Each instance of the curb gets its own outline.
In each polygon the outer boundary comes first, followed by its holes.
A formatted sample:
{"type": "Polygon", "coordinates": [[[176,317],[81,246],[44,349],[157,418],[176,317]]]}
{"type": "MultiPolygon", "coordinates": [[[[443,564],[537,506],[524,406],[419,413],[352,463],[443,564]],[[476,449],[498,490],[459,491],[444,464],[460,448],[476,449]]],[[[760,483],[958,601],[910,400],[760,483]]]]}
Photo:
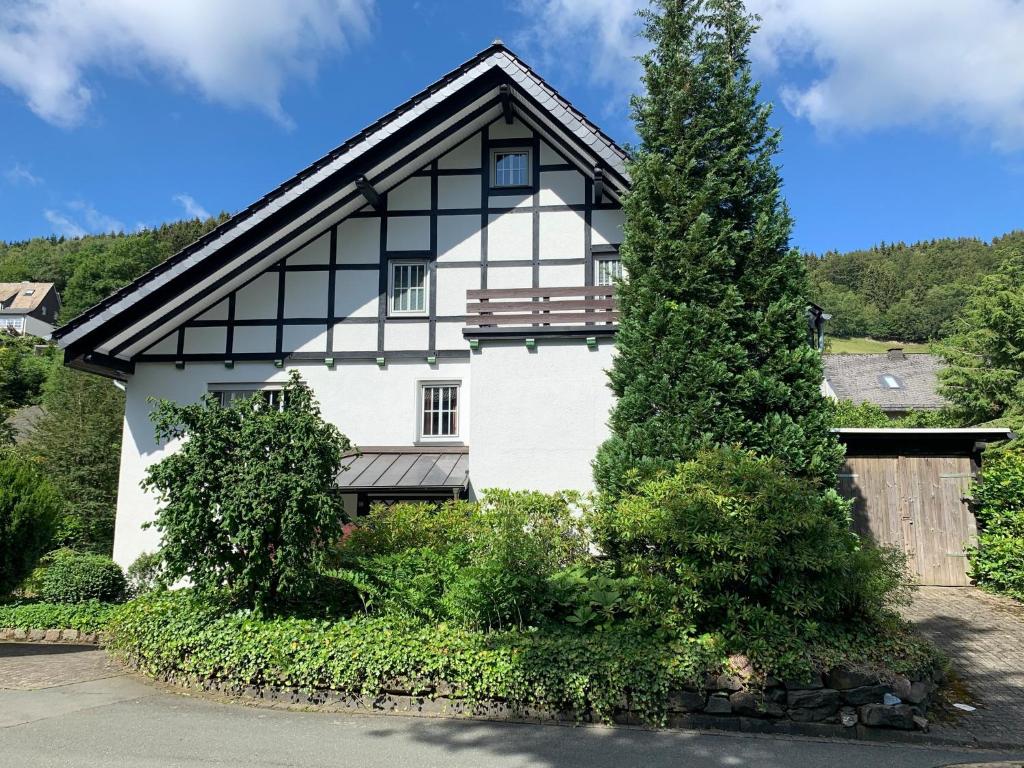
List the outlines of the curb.
{"type": "Polygon", "coordinates": [[[73,629],[48,629],[0,628],[0,641],[6,641],[28,643],[48,643],[55,644],[62,643],[104,646],[104,639],[101,632],[85,632],[73,629]]]}

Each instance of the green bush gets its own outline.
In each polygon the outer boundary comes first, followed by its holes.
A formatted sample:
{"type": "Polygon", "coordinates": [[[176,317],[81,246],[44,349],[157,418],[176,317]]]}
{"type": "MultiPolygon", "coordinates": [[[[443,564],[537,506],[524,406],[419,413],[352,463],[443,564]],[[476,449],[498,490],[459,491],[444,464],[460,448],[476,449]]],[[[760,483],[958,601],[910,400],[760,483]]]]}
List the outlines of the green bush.
{"type": "Polygon", "coordinates": [[[82,603],[90,601],[117,602],[125,598],[127,584],[123,571],[110,557],[67,550],[62,550],[52,554],[50,563],[41,577],[40,594],[45,601],[57,603],[82,603]]]}
{"type": "Polygon", "coordinates": [[[93,601],[74,604],[38,602],[17,603],[6,605],[0,604],[0,627],[22,629],[74,629],[84,632],[97,632],[105,630],[114,612],[119,606],[112,604],[93,601]]]}
{"type": "Polygon", "coordinates": [[[488,491],[481,502],[449,502],[440,505],[408,504],[375,507],[366,522],[349,536],[336,551],[337,575],[355,588],[368,611],[384,615],[399,615],[433,621],[450,621],[473,628],[521,627],[535,624],[551,613],[558,599],[551,580],[561,570],[582,564],[588,557],[589,538],[582,520],[581,500],[577,494],[547,494],[524,492],[488,491]]]}
{"type": "Polygon", "coordinates": [[[140,554],[129,566],[125,573],[128,593],[132,596],[137,596],[144,593],[165,587],[164,572],[164,563],[162,554],[158,552],[140,554]]]}
{"type": "Polygon", "coordinates": [[[972,491],[973,505],[979,529],[978,547],[968,552],[971,565],[971,576],[982,586],[1024,601],[1024,448],[1016,442],[1003,449],[990,449],[985,453],[981,474],[972,491]]]}
{"type": "MultiPolygon", "coordinates": [[[[374,696],[398,680],[427,695],[442,680],[471,702],[498,699],[517,705],[581,712],[589,709],[608,720],[626,697],[650,723],[663,723],[668,692],[689,685],[701,685],[707,673],[720,672],[726,660],[722,641],[711,635],[696,637],[680,633],[651,632],[648,625],[625,621],[598,632],[581,632],[571,627],[480,632],[446,623],[426,624],[395,617],[356,617],[340,622],[286,617],[260,619],[252,611],[231,609],[229,600],[185,590],[147,593],[119,608],[110,619],[110,647],[149,674],[201,680],[212,679],[237,687],[269,685],[302,690],[329,690],[374,696]]],[[[930,646],[896,620],[882,634],[868,627],[841,633],[821,633],[815,642],[795,646],[781,642],[750,658],[760,672],[787,678],[803,678],[809,670],[844,665],[915,676],[934,667],[938,659],[930,646]]]]}
{"type": "Polygon", "coordinates": [[[32,570],[39,558],[49,545],[55,521],[61,509],[60,500],[50,484],[25,460],[0,448],[0,597],[15,589],[32,570]]]}
{"type": "Polygon", "coordinates": [[[911,410],[901,417],[891,418],[877,404],[866,402],[856,404],[851,401],[829,401],[832,414],[831,422],[833,427],[842,428],[868,428],[887,427],[910,428],[935,427],[959,427],[964,425],[948,409],[930,410],[911,410]]]}
{"type": "Polygon", "coordinates": [[[215,589],[226,586],[240,605],[261,609],[276,608],[311,595],[327,544],[341,537],[345,519],[343,503],[334,483],[349,442],[335,426],[324,421],[312,392],[294,370],[282,393],[281,409],[256,396],[223,408],[210,396],[195,404],[181,406],[164,400],[158,403],[152,416],[160,440],[185,439],[180,449],[149,468],[144,486],[160,495],[161,503],[154,525],[160,533],[167,580],[188,579],[198,587],[215,589]]]}
{"type": "Polygon", "coordinates": [[[847,504],[832,490],[824,491],[810,482],[785,475],[776,461],[731,448],[705,452],[678,467],[675,473],[654,479],[597,516],[596,531],[599,544],[622,575],[636,578],[654,619],[658,616],[706,631],[722,631],[741,645],[764,635],[773,642],[788,635],[793,640],[812,637],[820,624],[874,623],[903,593],[904,569],[897,553],[875,549],[861,542],[851,530],[847,504]]]}

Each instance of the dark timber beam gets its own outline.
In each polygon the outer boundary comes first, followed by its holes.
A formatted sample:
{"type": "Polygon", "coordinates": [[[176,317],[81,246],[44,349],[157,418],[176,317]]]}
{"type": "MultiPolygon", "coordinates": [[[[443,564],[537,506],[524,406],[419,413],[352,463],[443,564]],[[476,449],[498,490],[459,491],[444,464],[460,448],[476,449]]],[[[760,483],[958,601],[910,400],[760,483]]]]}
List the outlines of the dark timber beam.
{"type": "Polygon", "coordinates": [[[601,204],[604,196],[604,175],[603,170],[599,167],[594,167],[593,186],[594,204],[601,204]]]}
{"type": "Polygon", "coordinates": [[[359,176],[355,181],[356,188],[371,206],[379,213],[383,212],[383,203],[379,194],[365,176],[359,176]]]}
{"type": "Polygon", "coordinates": [[[512,124],[514,119],[514,110],[510,86],[506,84],[502,84],[499,88],[499,92],[504,119],[507,124],[512,124]]]}

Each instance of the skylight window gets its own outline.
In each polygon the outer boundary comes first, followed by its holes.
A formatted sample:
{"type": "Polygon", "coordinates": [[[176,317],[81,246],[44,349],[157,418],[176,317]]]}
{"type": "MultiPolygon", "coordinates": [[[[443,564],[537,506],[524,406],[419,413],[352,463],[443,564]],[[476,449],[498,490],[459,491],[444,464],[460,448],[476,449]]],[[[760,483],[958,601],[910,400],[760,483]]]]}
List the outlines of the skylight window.
{"type": "Polygon", "coordinates": [[[900,389],[901,385],[897,379],[892,375],[884,375],[882,378],[883,386],[889,389],[900,389]]]}
{"type": "Polygon", "coordinates": [[[28,296],[34,295],[35,291],[35,289],[27,289],[23,291],[23,295],[28,296]]]}

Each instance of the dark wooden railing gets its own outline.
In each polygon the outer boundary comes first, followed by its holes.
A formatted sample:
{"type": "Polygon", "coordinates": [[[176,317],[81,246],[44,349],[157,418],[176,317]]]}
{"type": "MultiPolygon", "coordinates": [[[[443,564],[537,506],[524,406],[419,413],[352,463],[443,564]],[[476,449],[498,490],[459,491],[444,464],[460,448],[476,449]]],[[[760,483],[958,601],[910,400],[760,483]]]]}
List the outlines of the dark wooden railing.
{"type": "Polygon", "coordinates": [[[607,324],[616,322],[618,318],[613,286],[575,286],[556,288],[487,289],[468,290],[466,325],[472,327],[517,326],[553,326],[607,324]]]}

